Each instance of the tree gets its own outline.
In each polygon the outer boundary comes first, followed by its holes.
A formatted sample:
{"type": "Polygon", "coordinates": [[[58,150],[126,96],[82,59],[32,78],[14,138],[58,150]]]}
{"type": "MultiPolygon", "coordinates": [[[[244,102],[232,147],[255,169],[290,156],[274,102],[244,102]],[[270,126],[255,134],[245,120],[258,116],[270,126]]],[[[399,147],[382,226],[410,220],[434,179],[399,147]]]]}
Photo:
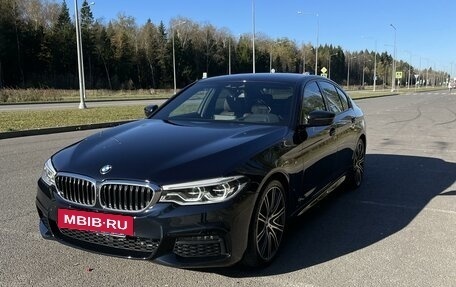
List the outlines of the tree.
{"type": "Polygon", "coordinates": [[[94,80],[92,71],[94,65],[93,61],[94,51],[94,39],[95,37],[93,29],[94,21],[93,14],[90,7],[89,3],[85,0],[84,0],[82,4],[80,13],[81,17],[81,37],[82,41],[81,42],[83,53],[84,65],[86,78],[88,78],[87,85],[88,88],[92,88],[94,80]]]}
{"type": "Polygon", "coordinates": [[[116,20],[109,23],[108,30],[108,34],[111,40],[115,65],[114,64],[115,74],[114,76],[117,81],[113,81],[114,88],[129,89],[133,88],[134,84],[133,80],[137,74],[134,68],[135,64],[134,57],[137,51],[136,46],[136,41],[137,27],[134,18],[120,14],[119,14],[116,20]]]}
{"type": "Polygon", "coordinates": [[[140,30],[139,35],[140,43],[140,47],[144,54],[144,56],[147,62],[150,73],[147,78],[150,79],[151,87],[158,88],[155,80],[155,71],[158,65],[158,56],[157,58],[158,50],[158,43],[159,33],[157,27],[152,23],[149,18],[146,23],[140,30]]]}
{"type": "Polygon", "coordinates": [[[250,42],[251,37],[249,36],[241,36],[239,41],[238,42],[236,50],[236,57],[238,65],[237,66],[236,70],[240,73],[251,73],[252,71],[252,49],[251,40],[250,42]]]}
{"type": "Polygon", "coordinates": [[[15,66],[13,61],[14,55],[18,51],[14,41],[15,29],[15,22],[16,20],[14,16],[11,12],[14,8],[12,0],[0,0],[0,88],[4,86],[4,83],[11,83],[12,79],[16,73],[13,68],[15,66]]]}
{"type": "MultiPolygon", "coordinates": [[[[134,18],[121,14],[115,19],[107,23],[95,20],[88,0],[83,0],[81,11],[81,32],[87,88],[131,89],[136,88],[170,88],[173,84],[172,36],[174,33],[176,58],[177,86],[182,87],[201,77],[202,73],[207,72],[210,77],[229,73],[229,59],[231,58],[231,73],[252,73],[252,36],[247,34],[235,38],[227,28],[220,29],[208,23],[200,24],[186,18],[180,17],[172,19],[168,28],[161,22],[154,24],[150,19],[143,25],[138,26],[134,18]]],[[[0,87],[32,87],[77,88],[77,58],[75,26],[71,19],[66,2],[57,3],[52,0],[0,0],[0,87]]],[[[314,73],[316,48],[309,43],[299,46],[292,40],[285,38],[274,40],[258,32],[256,38],[256,72],[270,72],[270,65],[278,72],[300,73],[304,71],[314,73]]],[[[344,82],[347,76],[347,66],[350,58],[350,83],[362,83],[364,74],[364,82],[371,84],[374,76],[374,60],[376,52],[365,50],[345,53],[340,46],[335,47],[326,44],[318,47],[318,67],[330,67],[332,79],[340,83],[344,82]]],[[[422,79],[435,85],[442,83],[448,78],[447,74],[427,68],[423,71],[415,71],[409,62],[397,61],[397,68],[407,73],[421,73],[422,79]]],[[[377,55],[377,84],[391,84],[392,57],[386,52],[377,55]]],[[[406,83],[408,77],[404,76],[402,84],[406,83]]]]}
{"type": "Polygon", "coordinates": [[[56,25],[52,28],[51,35],[50,48],[52,56],[52,60],[53,86],[58,88],[71,87],[75,87],[76,85],[77,58],[76,41],[75,37],[76,37],[75,27],[71,21],[68,8],[65,1],[63,1],[58,17],[56,25]]]}
{"type": "MultiPolygon", "coordinates": [[[[113,89],[111,80],[110,71],[112,67],[113,56],[111,48],[111,42],[106,30],[104,26],[97,22],[94,25],[95,37],[94,42],[95,54],[97,55],[103,66],[102,70],[104,73],[109,89],[113,89]]],[[[106,87],[106,82],[99,80],[96,85],[97,88],[106,87]]],[[[101,75],[100,78],[104,78],[101,75]]]]}

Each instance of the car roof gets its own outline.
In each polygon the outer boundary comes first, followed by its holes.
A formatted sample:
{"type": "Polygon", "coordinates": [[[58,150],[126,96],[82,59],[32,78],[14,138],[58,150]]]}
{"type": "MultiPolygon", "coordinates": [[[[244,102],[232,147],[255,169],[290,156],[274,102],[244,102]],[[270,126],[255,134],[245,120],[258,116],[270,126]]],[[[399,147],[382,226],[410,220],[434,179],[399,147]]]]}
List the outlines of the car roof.
{"type": "Polygon", "coordinates": [[[308,75],[293,73],[246,73],[244,74],[237,74],[217,76],[212,77],[200,80],[201,82],[205,82],[220,81],[220,80],[227,81],[236,81],[234,82],[243,81],[274,81],[281,82],[296,83],[306,81],[306,82],[312,79],[327,79],[320,76],[312,75],[308,75]]]}

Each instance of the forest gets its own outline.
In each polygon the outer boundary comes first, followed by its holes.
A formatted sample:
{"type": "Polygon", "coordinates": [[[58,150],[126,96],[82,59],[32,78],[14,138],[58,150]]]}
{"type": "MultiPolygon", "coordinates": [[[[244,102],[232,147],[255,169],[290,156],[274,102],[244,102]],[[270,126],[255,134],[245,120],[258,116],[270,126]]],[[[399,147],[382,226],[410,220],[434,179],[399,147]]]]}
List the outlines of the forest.
{"type": "MultiPolygon", "coordinates": [[[[149,89],[170,89],[173,85],[173,38],[175,53],[177,87],[181,88],[202,77],[203,73],[212,76],[234,73],[252,73],[252,35],[247,33],[236,37],[226,28],[219,28],[207,23],[198,23],[190,19],[179,17],[173,18],[167,26],[163,22],[154,23],[150,20],[139,26],[134,17],[121,14],[107,22],[101,19],[95,19],[89,3],[84,0],[80,12],[85,80],[86,89],[112,89],[116,90],[149,89]]],[[[68,3],[49,0],[0,0],[0,88],[78,89],[78,74],[75,20],[69,13],[68,3]]],[[[342,47],[326,44],[316,47],[309,43],[299,44],[287,38],[274,39],[258,32],[255,36],[256,72],[269,72],[271,68],[278,72],[315,73],[316,48],[318,49],[317,72],[325,66],[331,79],[343,85],[347,85],[348,76],[350,86],[361,88],[373,84],[375,62],[378,86],[391,85],[393,57],[386,52],[370,51],[344,51],[342,47]]],[[[415,84],[415,73],[429,85],[443,83],[448,76],[446,72],[434,71],[429,67],[420,70],[399,59],[396,63],[397,71],[403,71],[402,86],[415,84]]]]}

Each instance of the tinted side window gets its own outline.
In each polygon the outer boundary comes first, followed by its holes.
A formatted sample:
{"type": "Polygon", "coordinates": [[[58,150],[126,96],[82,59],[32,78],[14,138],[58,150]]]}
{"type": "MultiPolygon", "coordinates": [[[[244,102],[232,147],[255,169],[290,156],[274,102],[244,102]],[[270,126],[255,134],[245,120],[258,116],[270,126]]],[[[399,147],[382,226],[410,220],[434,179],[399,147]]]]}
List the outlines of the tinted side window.
{"type": "Polygon", "coordinates": [[[344,108],[337,92],[335,86],[327,82],[319,82],[319,84],[322,90],[323,95],[324,95],[328,102],[328,109],[336,114],[341,112],[345,109],[344,108]]]}
{"type": "Polygon", "coordinates": [[[342,102],[343,108],[344,111],[349,109],[350,107],[349,102],[346,95],[342,90],[337,87],[336,88],[336,89],[342,102]]]}
{"type": "Polygon", "coordinates": [[[208,97],[213,94],[214,90],[214,89],[210,88],[206,88],[206,89],[199,90],[194,94],[188,100],[184,102],[173,111],[169,114],[169,117],[175,117],[187,115],[193,115],[193,117],[201,112],[202,107],[204,102],[207,98],[208,97]]]}
{"type": "Polygon", "coordinates": [[[322,95],[318,86],[316,82],[312,82],[305,85],[303,96],[301,108],[301,116],[300,120],[301,124],[307,124],[307,118],[310,112],[318,110],[326,110],[322,95]]]}

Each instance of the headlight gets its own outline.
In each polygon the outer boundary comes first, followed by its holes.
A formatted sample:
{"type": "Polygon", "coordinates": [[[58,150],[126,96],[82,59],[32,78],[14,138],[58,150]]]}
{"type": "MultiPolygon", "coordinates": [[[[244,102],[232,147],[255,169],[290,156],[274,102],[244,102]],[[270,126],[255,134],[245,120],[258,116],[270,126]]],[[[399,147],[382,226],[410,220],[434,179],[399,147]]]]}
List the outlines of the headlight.
{"type": "Polygon", "coordinates": [[[56,172],[52,164],[52,163],[51,159],[48,159],[44,165],[43,171],[41,177],[41,178],[44,182],[50,186],[55,185],[55,180],[56,172]]]}
{"type": "Polygon", "coordinates": [[[160,200],[162,202],[172,202],[184,205],[206,204],[220,202],[224,201],[233,196],[245,187],[248,182],[248,178],[241,176],[236,176],[232,177],[220,178],[184,183],[162,186],[163,191],[160,200]]]}

